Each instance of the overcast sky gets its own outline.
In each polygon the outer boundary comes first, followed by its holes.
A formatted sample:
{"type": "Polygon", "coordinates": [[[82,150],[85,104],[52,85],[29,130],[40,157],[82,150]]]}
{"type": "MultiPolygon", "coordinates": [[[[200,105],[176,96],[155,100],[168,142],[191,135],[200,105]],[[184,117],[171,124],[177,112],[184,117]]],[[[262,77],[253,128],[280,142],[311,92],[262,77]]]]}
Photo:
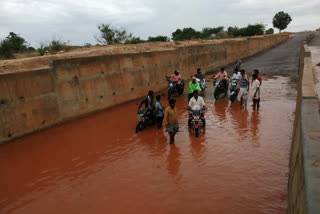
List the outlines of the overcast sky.
{"type": "Polygon", "coordinates": [[[290,14],[293,20],[285,31],[294,31],[313,30],[320,27],[320,0],[216,0],[105,0],[0,0],[0,39],[5,38],[9,32],[14,32],[19,34],[34,46],[38,46],[39,42],[48,42],[54,39],[59,39],[65,41],[70,41],[70,44],[77,45],[82,45],[88,42],[94,44],[96,43],[93,35],[98,35],[97,24],[106,23],[111,23],[115,25],[126,27],[129,32],[144,39],[150,36],[165,35],[170,36],[177,28],[190,27],[200,30],[204,27],[229,26],[237,26],[242,27],[248,24],[262,23],[268,25],[267,28],[272,27],[272,17],[279,11],[284,11],[290,14]]]}

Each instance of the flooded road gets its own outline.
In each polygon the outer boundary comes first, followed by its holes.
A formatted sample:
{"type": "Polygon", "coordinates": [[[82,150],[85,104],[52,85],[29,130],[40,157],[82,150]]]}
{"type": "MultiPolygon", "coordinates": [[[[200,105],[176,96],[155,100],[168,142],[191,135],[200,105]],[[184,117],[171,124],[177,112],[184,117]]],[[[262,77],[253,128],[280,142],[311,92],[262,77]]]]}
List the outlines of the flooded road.
{"type": "Polygon", "coordinates": [[[206,98],[208,110],[206,114],[207,128],[197,139],[187,128],[186,98],[177,98],[177,107],[179,114],[180,131],[177,135],[175,145],[169,145],[167,132],[151,127],[140,133],[135,133],[137,107],[133,102],[31,135],[0,146],[0,213],[33,213],[150,213],[223,213],[267,214],[286,213],[288,163],[295,107],[295,90],[290,87],[292,79],[285,77],[276,77],[263,81],[261,110],[252,112],[251,101],[247,109],[241,109],[239,103],[230,103],[226,100],[213,101],[208,93],[206,98]]]}

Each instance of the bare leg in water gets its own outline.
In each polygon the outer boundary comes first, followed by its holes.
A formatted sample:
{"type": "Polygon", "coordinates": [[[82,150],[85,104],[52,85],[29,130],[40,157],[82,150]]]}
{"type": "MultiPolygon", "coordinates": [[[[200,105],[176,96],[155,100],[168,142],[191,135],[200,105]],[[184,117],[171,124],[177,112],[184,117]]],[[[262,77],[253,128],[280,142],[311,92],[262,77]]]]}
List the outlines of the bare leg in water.
{"type": "Polygon", "coordinates": [[[170,140],[170,144],[174,144],[174,141],[175,133],[171,132],[169,132],[170,140]]]}

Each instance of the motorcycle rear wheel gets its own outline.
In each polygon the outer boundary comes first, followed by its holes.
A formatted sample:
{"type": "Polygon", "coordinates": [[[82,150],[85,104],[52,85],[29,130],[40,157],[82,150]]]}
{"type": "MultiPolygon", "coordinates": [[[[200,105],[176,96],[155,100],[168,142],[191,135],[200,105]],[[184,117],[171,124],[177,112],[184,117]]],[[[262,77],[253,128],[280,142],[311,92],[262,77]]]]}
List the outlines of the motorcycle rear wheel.
{"type": "Polygon", "coordinates": [[[169,101],[172,95],[172,90],[169,90],[168,93],[168,99],[169,101]]]}
{"type": "Polygon", "coordinates": [[[237,96],[236,95],[236,94],[230,96],[230,101],[233,102],[235,101],[237,96]]]}
{"type": "Polygon", "coordinates": [[[184,91],[184,87],[180,89],[179,90],[179,95],[182,95],[184,91]]]}
{"type": "Polygon", "coordinates": [[[218,94],[217,90],[214,91],[214,96],[215,100],[218,100],[219,96],[219,92],[218,94]]]}
{"type": "Polygon", "coordinates": [[[198,137],[199,135],[199,128],[195,128],[195,136],[198,137]]]}

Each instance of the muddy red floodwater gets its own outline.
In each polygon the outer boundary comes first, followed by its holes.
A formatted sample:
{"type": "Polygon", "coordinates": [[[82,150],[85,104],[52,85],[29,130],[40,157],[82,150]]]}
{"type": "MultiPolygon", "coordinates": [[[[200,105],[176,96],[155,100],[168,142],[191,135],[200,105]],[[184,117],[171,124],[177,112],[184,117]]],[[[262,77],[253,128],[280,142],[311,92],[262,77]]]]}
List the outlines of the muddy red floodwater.
{"type": "MultiPolygon", "coordinates": [[[[65,213],[70,214],[91,213],[216,213],[273,214],[286,212],[288,162],[295,106],[295,101],[287,98],[265,99],[259,112],[253,112],[250,108],[242,111],[238,103],[231,104],[226,101],[207,101],[208,110],[206,114],[207,124],[206,131],[197,139],[187,128],[186,102],[184,98],[178,98],[177,107],[179,111],[180,132],[176,135],[176,145],[169,145],[167,133],[162,130],[151,128],[135,135],[136,115],[136,105],[132,103],[127,104],[29,136],[24,137],[13,142],[0,146],[0,213],[21,213],[25,214],[46,213],[65,213]]],[[[268,89],[268,80],[263,85],[268,89]]]]}

